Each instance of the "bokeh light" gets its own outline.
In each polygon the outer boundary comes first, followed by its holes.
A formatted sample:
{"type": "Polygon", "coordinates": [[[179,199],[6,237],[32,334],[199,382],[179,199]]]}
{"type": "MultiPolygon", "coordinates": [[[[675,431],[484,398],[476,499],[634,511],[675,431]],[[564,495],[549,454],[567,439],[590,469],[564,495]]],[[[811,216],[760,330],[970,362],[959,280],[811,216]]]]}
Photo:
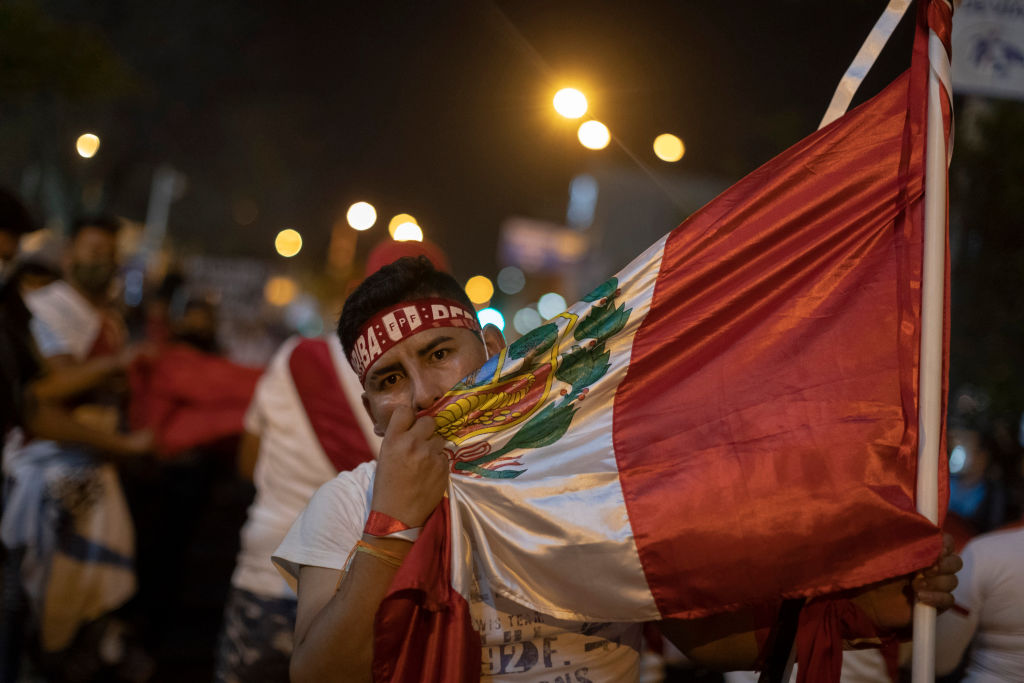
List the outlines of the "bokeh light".
{"type": "Polygon", "coordinates": [[[489,278],[481,275],[470,277],[465,286],[465,291],[470,301],[476,304],[484,304],[491,300],[494,293],[494,288],[492,283],[489,278]]]}
{"type": "Polygon", "coordinates": [[[514,266],[508,266],[500,270],[497,277],[498,288],[504,293],[511,295],[516,294],[522,290],[525,285],[525,276],[522,270],[514,266]]]}
{"type": "Polygon", "coordinates": [[[286,257],[291,257],[296,255],[302,249],[302,237],[298,231],[288,228],[280,231],[277,235],[275,241],[275,248],[280,255],[286,257]]]}
{"type": "Polygon", "coordinates": [[[553,102],[554,109],[562,116],[571,119],[578,119],[586,113],[588,106],[586,98],[581,91],[572,88],[563,88],[554,95],[553,102]]]}
{"type": "Polygon", "coordinates": [[[493,324],[500,330],[504,332],[505,324],[504,316],[497,309],[488,307],[476,312],[481,325],[493,324]]]}
{"type": "Polygon", "coordinates": [[[349,225],[354,229],[358,231],[363,231],[368,229],[375,224],[377,217],[375,208],[367,202],[360,201],[352,204],[347,211],[346,218],[349,225]]]}
{"type": "Polygon", "coordinates": [[[580,142],[585,148],[596,150],[604,149],[610,143],[610,133],[607,127],[598,121],[594,120],[584,122],[579,128],[577,136],[580,142]]]}
{"type": "Polygon", "coordinates": [[[656,156],[660,159],[667,162],[675,162],[680,160],[683,156],[685,152],[685,146],[682,140],[678,137],[669,133],[663,133],[656,137],[653,144],[653,148],[656,156]]]}
{"type": "Polygon", "coordinates": [[[556,293],[546,293],[540,297],[536,308],[543,319],[549,319],[565,311],[567,307],[564,297],[556,293]]]}
{"type": "Polygon", "coordinates": [[[91,158],[97,153],[100,146],[100,138],[94,134],[90,133],[86,133],[79,136],[76,141],[76,149],[78,154],[84,158],[91,158]]]}
{"type": "Polygon", "coordinates": [[[264,297],[267,302],[273,306],[282,307],[287,305],[293,301],[298,293],[298,286],[296,282],[290,278],[283,276],[275,276],[268,279],[264,288],[264,297]]]}
{"type": "Polygon", "coordinates": [[[397,226],[393,234],[394,241],[423,241],[423,234],[421,228],[413,222],[406,222],[397,226]]]}
{"type": "Polygon", "coordinates": [[[394,216],[389,222],[388,229],[390,237],[394,238],[395,232],[399,226],[405,223],[411,223],[418,226],[418,220],[412,215],[405,213],[401,213],[394,216]]]}
{"type": "Polygon", "coordinates": [[[967,452],[963,445],[958,445],[953,448],[949,458],[949,472],[952,474],[958,474],[963,470],[966,464],[967,456],[967,452]]]}
{"type": "Polygon", "coordinates": [[[513,328],[520,334],[525,334],[540,325],[543,321],[539,313],[531,307],[527,307],[517,311],[513,318],[513,328]]]}

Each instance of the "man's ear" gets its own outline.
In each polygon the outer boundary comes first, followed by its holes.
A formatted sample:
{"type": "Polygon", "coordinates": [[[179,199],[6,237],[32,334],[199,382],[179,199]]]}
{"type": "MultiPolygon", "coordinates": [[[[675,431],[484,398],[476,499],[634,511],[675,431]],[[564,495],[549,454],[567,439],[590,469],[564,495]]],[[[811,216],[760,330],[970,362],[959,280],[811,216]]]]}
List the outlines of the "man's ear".
{"type": "Polygon", "coordinates": [[[482,331],[485,345],[489,356],[497,355],[506,346],[506,342],[500,329],[492,324],[486,324],[482,331]]]}
{"type": "Polygon", "coordinates": [[[385,433],[378,425],[371,410],[367,395],[365,392],[361,396],[362,404],[373,425],[375,435],[379,437],[383,437],[385,433]]]}

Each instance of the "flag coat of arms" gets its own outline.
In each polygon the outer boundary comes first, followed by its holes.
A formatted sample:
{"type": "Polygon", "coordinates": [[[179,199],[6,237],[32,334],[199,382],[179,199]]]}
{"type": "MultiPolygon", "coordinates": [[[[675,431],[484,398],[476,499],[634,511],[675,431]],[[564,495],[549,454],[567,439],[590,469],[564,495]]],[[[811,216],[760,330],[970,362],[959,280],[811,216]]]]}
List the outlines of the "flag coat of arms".
{"type": "Polygon", "coordinates": [[[933,563],[942,546],[938,528],[915,511],[926,95],[928,22],[948,41],[949,5],[935,1],[920,8],[913,67],[876,97],[792,147],[733,186],[565,312],[519,339],[459,384],[431,410],[452,462],[447,521],[437,512],[402,567],[376,618],[375,677],[379,680],[452,680],[452,660],[470,658],[462,674],[480,672],[464,608],[474,552],[494,590],[538,612],[580,621],[637,621],[698,617],[786,598],[819,596],[906,574],[933,563]]]}

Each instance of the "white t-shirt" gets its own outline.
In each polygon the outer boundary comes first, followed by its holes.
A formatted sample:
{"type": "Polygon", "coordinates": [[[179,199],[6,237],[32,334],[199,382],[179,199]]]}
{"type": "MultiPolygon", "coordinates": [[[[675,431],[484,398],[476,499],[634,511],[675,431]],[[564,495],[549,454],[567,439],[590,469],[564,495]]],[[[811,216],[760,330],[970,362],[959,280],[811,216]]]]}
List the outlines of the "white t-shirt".
{"type": "MultiPolygon", "coordinates": [[[[639,624],[621,623],[582,623],[559,620],[524,607],[492,592],[485,576],[477,572],[468,602],[473,625],[481,636],[482,680],[493,682],[514,681],[528,683],[579,683],[611,681],[635,681],[637,677],[641,629],[639,624]]],[[[362,533],[369,511],[376,462],[370,462],[339,475],[318,490],[274,554],[274,560],[293,586],[301,566],[315,566],[340,570],[362,533]]]]}
{"type": "Polygon", "coordinates": [[[958,576],[959,583],[954,592],[956,606],[938,617],[936,635],[936,668],[939,673],[947,673],[954,669],[973,640],[973,646],[963,682],[968,683],[1019,683],[1024,680],[1024,527],[979,535],[966,545],[961,555],[964,565],[958,576]]]}
{"type": "MultiPolygon", "coordinates": [[[[245,418],[245,430],[260,437],[258,456],[254,473],[254,483],[257,492],[241,532],[241,546],[232,580],[232,585],[265,597],[294,597],[294,593],[271,563],[270,556],[312,495],[321,484],[334,478],[337,472],[325,453],[305,412],[289,368],[291,354],[301,339],[296,337],[286,341],[275,355],[259,381],[245,418]]],[[[333,336],[327,339],[334,367],[324,367],[324,372],[336,372],[351,408],[373,452],[380,446],[361,402],[359,381],[345,360],[339,342],[333,336]]]]}
{"type": "MultiPolygon", "coordinates": [[[[891,680],[884,657],[879,649],[865,649],[863,650],[848,650],[843,652],[843,660],[840,679],[839,683],[887,683],[891,680]]],[[[760,674],[751,671],[732,671],[724,674],[724,683],[757,683],[760,674]]],[[[795,664],[790,679],[790,683],[796,683],[798,674],[798,664],[795,664]]]]}
{"type": "Polygon", "coordinates": [[[33,316],[30,328],[41,354],[45,357],[69,354],[79,361],[87,358],[100,332],[102,321],[100,314],[81,294],[65,281],[57,280],[49,284],[26,294],[23,300],[33,316]]]}

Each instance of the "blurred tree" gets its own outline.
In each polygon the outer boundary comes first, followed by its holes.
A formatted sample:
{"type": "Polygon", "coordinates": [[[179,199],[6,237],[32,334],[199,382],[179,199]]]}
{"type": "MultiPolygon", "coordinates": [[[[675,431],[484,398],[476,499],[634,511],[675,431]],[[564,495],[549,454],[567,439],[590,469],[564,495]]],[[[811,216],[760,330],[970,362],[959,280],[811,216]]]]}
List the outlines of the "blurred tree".
{"type": "MultiPolygon", "coordinates": [[[[46,218],[57,217],[64,224],[84,209],[97,209],[102,202],[102,184],[91,183],[93,176],[75,155],[73,146],[76,136],[84,131],[74,127],[82,112],[98,106],[104,106],[139,92],[138,80],[101,32],[86,24],[70,24],[54,20],[38,3],[26,1],[0,4],[0,89],[3,105],[0,109],[0,133],[5,141],[0,163],[4,168],[21,170],[21,178],[3,178],[9,184],[18,184],[28,200],[34,202],[46,218]]],[[[108,172],[116,155],[106,154],[108,172]]]]}
{"type": "Polygon", "coordinates": [[[950,385],[952,391],[969,382],[989,395],[993,415],[1010,414],[1019,416],[1024,406],[1024,308],[1017,299],[1024,290],[1024,173],[1024,156],[1019,142],[1024,139],[1024,102],[970,98],[959,104],[956,137],[956,149],[950,177],[951,213],[951,306],[950,385]]]}

